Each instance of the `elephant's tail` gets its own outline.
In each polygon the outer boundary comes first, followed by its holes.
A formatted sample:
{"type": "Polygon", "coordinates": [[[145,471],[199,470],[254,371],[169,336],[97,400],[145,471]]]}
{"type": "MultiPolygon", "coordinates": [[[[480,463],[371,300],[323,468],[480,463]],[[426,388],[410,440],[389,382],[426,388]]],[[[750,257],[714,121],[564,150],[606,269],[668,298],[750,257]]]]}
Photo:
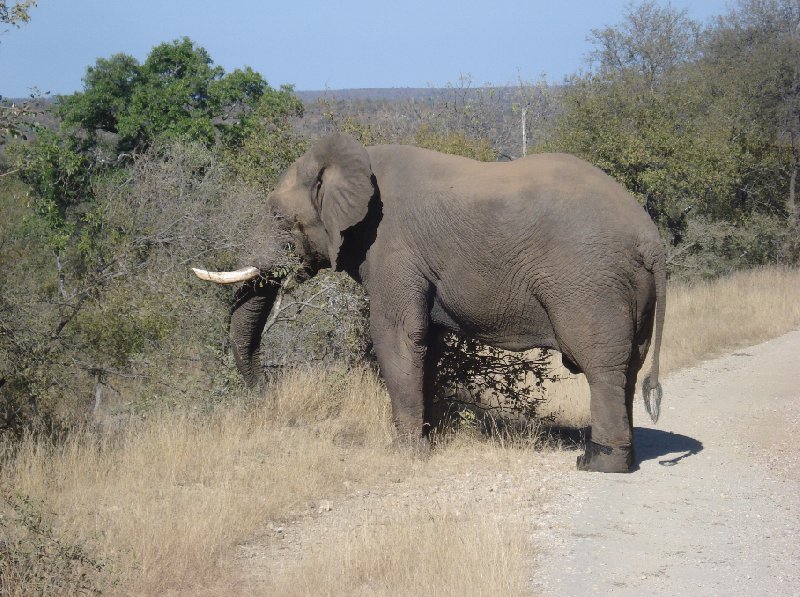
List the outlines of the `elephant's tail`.
{"type": "Polygon", "coordinates": [[[659,244],[659,249],[655,254],[652,265],[656,289],[656,303],[652,366],[650,372],[643,382],[642,390],[645,407],[653,423],[657,423],[660,413],[660,404],[663,393],[661,385],[658,380],[659,372],[659,359],[666,308],[666,260],[663,248],[659,244]]]}

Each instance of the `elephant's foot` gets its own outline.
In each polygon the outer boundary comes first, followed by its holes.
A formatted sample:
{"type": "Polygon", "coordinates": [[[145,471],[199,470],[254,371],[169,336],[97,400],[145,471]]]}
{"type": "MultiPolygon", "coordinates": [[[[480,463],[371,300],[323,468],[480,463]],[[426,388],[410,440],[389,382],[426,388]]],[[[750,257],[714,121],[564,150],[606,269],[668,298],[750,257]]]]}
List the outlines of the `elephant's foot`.
{"type": "Polygon", "coordinates": [[[599,444],[587,440],[585,453],[577,458],[577,469],[582,471],[612,473],[630,473],[634,460],[633,446],[623,447],[612,447],[599,444]]]}

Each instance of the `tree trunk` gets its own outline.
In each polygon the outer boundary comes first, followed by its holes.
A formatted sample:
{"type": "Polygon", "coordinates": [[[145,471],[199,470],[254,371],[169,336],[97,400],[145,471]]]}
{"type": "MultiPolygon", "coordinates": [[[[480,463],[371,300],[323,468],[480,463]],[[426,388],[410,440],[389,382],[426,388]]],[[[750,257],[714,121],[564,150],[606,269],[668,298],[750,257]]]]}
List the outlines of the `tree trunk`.
{"type": "Polygon", "coordinates": [[[787,210],[789,214],[790,222],[793,227],[797,227],[798,223],[798,217],[796,199],[796,189],[798,174],[798,170],[800,167],[800,160],[798,155],[797,138],[796,132],[790,131],[792,163],[792,171],[789,188],[789,194],[787,202],[787,210]]]}
{"type": "Polygon", "coordinates": [[[55,252],[57,272],[58,278],[58,283],[59,293],[62,298],[66,298],[65,283],[65,279],[63,271],[63,265],[61,261],[60,254],[59,252],[55,252]]]}
{"type": "Polygon", "coordinates": [[[96,369],[95,372],[95,388],[94,397],[95,399],[92,411],[92,415],[96,417],[102,403],[102,399],[103,377],[102,370],[96,369]]]}
{"type": "Polygon", "coordinates": [[[522,153],[523,157],[527,155],[527,129],[526,125],[527,109],[523,107],[522,111],[522,153]]]}

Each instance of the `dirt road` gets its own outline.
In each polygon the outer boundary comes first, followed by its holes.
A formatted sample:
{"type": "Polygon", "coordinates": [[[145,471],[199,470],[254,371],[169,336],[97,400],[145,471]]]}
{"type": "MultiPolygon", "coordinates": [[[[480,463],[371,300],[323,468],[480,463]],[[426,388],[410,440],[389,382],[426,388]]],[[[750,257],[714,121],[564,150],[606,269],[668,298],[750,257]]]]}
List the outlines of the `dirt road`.
{"type": "Polygon", "coordinates": [[[657,428],[642,422],[648,420],[639,403],[636,442],[641,470],[631,475],[589,475],[574,473],[567,474],[552,527],[540,533],[539,545],[555,544],[555,548],[544,549],[534,582],[538,592],[553,595],[800,595],[800,464],[794,436],[800,419],[800,332],[793,333],[671,375],[664,382],[664,412],[657,428]]]}
{"type": "Polygon", "coordinates": [[[661,422],[654,428],[637,402],[635,439],[641,468],[631,475],[586,474],[575,471],[576,451],[560,450],[526,455],[514,450],[481,449],[440,451],[403,476],[370,488],[359,488],[334,501],[308,505],[308,513],[281,527],[270,525],[250,543],[241,545],[231,565],[240,580],[236,591],[244,594],[309,593],[295,583],[293,593],[273,584],[282,577],[303,578],[291,572],[313,553],[334,554],[348,548],[342,538],[355,530],[423,514],[431,517],[473,515],[498,518],[524,536],[528,551],[528,593],[535,595],[800,595],[800,461],[792,437],[800,422],[800,337],[799,331],[671,375],[663,381],[665,393],[661,422]]]}

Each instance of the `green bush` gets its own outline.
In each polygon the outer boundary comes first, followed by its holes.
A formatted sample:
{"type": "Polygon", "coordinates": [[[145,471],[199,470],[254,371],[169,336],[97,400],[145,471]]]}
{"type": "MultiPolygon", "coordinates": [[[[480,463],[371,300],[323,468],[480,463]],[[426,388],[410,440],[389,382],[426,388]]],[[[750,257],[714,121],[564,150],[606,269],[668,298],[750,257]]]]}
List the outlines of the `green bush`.
{"type": "MultiPolygon", "coordinates": [[[[0,282],[0,389],[3,399],[0,427],[18,434],[26,429],[55,430],[86,419],[100,407],[126,408],[134,404],[185,400],[214,401],[231,386],[233,365],[225,349],[227,320],[232,298],[230,290],[198,281],[190,272],[190,265],[229,270],[246,250],[257,250],[247,242],[256,230],[268,230],[271,224],[263,210],[263,194],[234,182],[214,152],[201,145],[176,142],[157,147],[137,157],[130,166],[92,181],[91,208],[68,214],[77,229],[67,236],[58,253],[52,254],[51,228],[37,213],[17,204],[38,198],[34,188],[28,187],[30,199],[14,184],[0,199],[15,208],[3,211],[16,219],[1,226],[3,254],[0,282]]],[[[266,233],[257,251],[268,259],[273,239],[266,233]]]]}
{"type": "Polygon", "coordinates": [[[709,279],[729,274],[735,271],[767,265],[796,265],[800,260],[800,236],[795,229],[787,225],[786,220],[782,217],[767,214],[753,213],[739,222],[717,221],[699,217],[688,219],[685,234],[680,245],[672,249],[668,265],[671,277],[675,279],[709,279]]]}

